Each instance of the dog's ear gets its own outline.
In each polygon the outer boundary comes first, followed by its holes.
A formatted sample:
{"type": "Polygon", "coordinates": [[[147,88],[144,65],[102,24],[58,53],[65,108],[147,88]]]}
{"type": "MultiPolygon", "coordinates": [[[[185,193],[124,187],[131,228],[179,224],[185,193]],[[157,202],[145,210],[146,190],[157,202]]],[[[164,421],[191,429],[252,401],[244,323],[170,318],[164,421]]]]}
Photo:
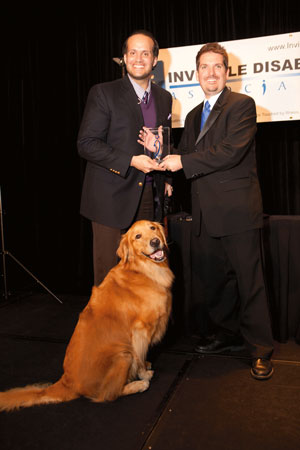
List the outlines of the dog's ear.
{"type": "Polygon", "coordinates": [[[120,258],[122,262],[126,262],[128,260],[129,252],[129,246],[128,233],[127,233],[123,235],[122,234],[121,240],[119,246],[117,250],[117,254],[120,258]]]}

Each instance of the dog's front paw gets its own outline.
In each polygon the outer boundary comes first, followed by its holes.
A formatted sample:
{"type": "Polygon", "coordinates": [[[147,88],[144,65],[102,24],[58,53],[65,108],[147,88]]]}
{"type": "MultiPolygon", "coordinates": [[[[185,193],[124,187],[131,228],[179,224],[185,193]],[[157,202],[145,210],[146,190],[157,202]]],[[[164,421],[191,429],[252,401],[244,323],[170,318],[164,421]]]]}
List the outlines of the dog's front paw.
{"type": "Polygon", "coordinates": [[[151,380],[154,374],[154,370],[147,370],[146,374],[146,378],[147,380],[151,380]]]}
{"type": "Polygon", "coordinates": [[[150,381],[152,378],[154,374],[154,371],[152,370],[146,370],[148,371],[143,371],[140,373],[139,374],[139,378],[142,380],[146,380],[150,381]]]}
{"type": "Polygon", "coordinates": [[[142,380],[137,382],[138,383],[140,383],[139,386],[140,389],[139,392],[143,392],[146,391],[149,387],[149,380],[142,380]]]}
{"type": "Polygon", "coordinates": [[[150,370],[152,367],[152,363],[148,361],[145,361],[145,364],[146,370],[150,370]]]}
{"type": "Polygon", "coordinates": [[[149,388],[149,384],[150,384],[148,380],[137,380],[139,381],[134,381],[125,385],[123,390],[122,395],[128,395],[140,392],[144,392],[145,391],[149,388]]]}

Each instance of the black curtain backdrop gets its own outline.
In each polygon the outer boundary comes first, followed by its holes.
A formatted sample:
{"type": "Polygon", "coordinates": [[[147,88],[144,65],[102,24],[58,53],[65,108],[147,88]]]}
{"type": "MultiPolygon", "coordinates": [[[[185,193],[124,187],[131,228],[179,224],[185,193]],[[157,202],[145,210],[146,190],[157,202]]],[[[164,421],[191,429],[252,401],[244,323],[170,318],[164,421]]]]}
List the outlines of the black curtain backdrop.
{"type": "MultiPolygon", "coordinates": [[[[102,0],[96,2],[82,2],[69,6],[46,1],[32,6],[30,2],[19,5],[13,2],[2,11],[3,77],[1,98],[5,116],[2,120],[1,177],[0,182],[3,202],[5,247],[51,289],[61,292],[89,292],[92,282],[91,232],[89,222],[79,216],[79,206],[84,163],[77,155],[76,139],[89,88],[95,83],[112,80],[121,76],[121,69],[111,58],[121,56],[122,42],[133,30],[143,28],[152,30],[162,48],[177,46],[201,44],[211,41],[223,41],[300,31],[298,0],[189,0],[185,1],[129,0],[118,2],[102,0]]],[[[258,124],[257,143],[257,156],[265,213],[295,215],[300,213],[300,166],[299,121],[258,124]]],[[[176,210],[189,210],[189,185],[179,173],[176,178],[176,210]]],[[[9,288],[13,290],[17,285],[29,281],[22,270],[7,257],[9,288]]],[[[175,144],[180,138],[182,129],[174,129],[175,144]]]]}

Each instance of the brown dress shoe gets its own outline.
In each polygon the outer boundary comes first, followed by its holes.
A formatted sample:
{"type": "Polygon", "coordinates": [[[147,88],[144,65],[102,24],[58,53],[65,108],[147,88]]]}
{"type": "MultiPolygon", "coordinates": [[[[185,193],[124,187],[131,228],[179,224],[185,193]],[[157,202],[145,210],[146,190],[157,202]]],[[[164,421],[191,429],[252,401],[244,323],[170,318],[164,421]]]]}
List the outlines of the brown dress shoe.
{"type": "Polygon", "coordinates": [[[271,360],[270,359],[256,358],[258,359],[253,359],[252,363],[251,374],[255,379],[260,380],[266,380],[272,377],[274,371],[271,360]]]}

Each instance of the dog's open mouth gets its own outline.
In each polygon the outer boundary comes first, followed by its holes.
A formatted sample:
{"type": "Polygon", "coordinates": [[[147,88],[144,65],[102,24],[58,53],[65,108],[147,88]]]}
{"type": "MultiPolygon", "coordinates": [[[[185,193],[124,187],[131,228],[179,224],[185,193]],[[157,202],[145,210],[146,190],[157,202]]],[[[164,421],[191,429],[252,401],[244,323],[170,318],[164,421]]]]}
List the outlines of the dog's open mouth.
{"type": "Polygon", "coordinates": [[[152,254],[148,255],[144,253],[143,252],[144,256],[145,256],[156,262],[163,262],[166,258],[165,251],[162,249],[157,249],[159,250],[155,250],[152,254]]]}

